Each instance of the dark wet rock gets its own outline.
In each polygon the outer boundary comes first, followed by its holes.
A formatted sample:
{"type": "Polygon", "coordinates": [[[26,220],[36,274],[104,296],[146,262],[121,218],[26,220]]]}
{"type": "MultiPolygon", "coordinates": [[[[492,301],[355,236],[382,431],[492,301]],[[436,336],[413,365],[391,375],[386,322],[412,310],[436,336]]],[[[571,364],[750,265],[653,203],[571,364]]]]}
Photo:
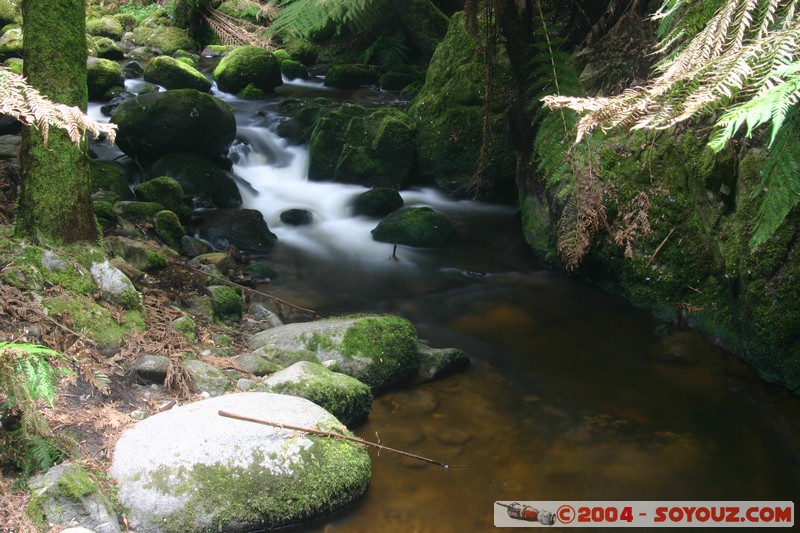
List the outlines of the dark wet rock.
{"type": "Polygon", "coordinates": [[[416,368],[417,342],[416,331],[410,322],[400,317],[372,315],[353,315],[353,316],[333,318],[304,323],[293,323],[265,330],[252,336],[248,342],[253,350],[263,347],[279,353],[312,352],[318,361],[333,371],[347,374],[369,385],[373,391],[383,390],[410,377],[416,368]]]}
{"type": "Polygon", "coordinates": [[[343,64],[332,66],[325,75],[324,84],[331,87],[347,89],[355,89],[362,86],[371,85],[376,85],[378,82],[378,75],[376,69],[361,65],[354,65],[343,64]]]}
{"type": "Polygon", "coordinates": [[[179,89],[162,92],[147,93],[122,102],[113,113],[111,121],[118,125],[117,144],[128,155],[142,161],[154,161],[166,154],[178,152],[192,152],[213,158],[224,155],[235,138],[236,126],[233,110],[224,102],[208,94],[191,89],[179,89]]]}
{"type": "Polygon", "coordinates": [[[215,69],[213,74],[218,86],[221,91],[237,94],[251,84],[255,87],[265,92],[270,92],[276,87],[282,84],[280,69],[280,63],[272,52],[253,46],[244,46],[235,49],[226,54],[215,69]]]}
{"type": "Polygon", "coordinates": [[[112,87],[122,87],[124,84],[124,76],[121,68],[117,62],[108,59],[94,58],[87,59],[87,75],[88,95],[90,100],[100,100],[112,87]]]}
{"type": "Polygon", "coordinates": [[[163,355],[149,354],[139,357],[130,364],[130,369],[135,376],[143,380],[158,384],[163,384],[167,374],[169,363],[169,357],[163,355]]]}
{"type": "Polygon", "coordinates": [[[456,348],[448,348],[440,349],[434,348],[420,343],[418,356],[419,360],[419,368],[418,373],[421,378],[427,380],[434,379],[448,375],[463,369],[469,365],[470,361],[464,352],[456,348]]]}
{"type": "Polygon", "coordinates": [[[368,386],[352,377],[332,371],[315,362],[300,361],[268,377],[257,389],[263,391],[302,397],[311,401],[327,410],[343,423],[348,426],[366,419],[372,407],[372,393],[368,386]]]}
{"type": "Polygon", "coordinates": [[[455,233],[455,227],[447,216],[427,207],[419,207],[395,211],[382,220],[372,232],[373,239],[377,241],[419,247],[434,247],[444,245],[455,233]]]}
{"type": "Polygon", "coordinates": [[[144,70],[143,76],[145,81],[159,85],[167,89],[194,89],[203,92],[209,92],[212,84],[201,72],[183,62],[168,56],[159,56],[150,60],[144,70]]]}
{"type": "Polygon", "coordinates": [[[225,250],[234,245],[240,250],[260,254],[265,254],[269,252],[277,239],[277,236],[270,231],[261,213],[255,210],[247,209],[219,209],[202,213],[203,218],[198,227],[198,233],[200,238],[210,243],[216,250],[225,250]]]}
{"type": "Polygon", "coordinates": [[[186,256],[192,258],[212,251],[212,248],[206,243],[189,235],[184,235],[181,239],[180,246],[181,244],[181,253],[186,256]]]}
{"type": "Polygon", "coordinates": [[[242,202],[241,194],[236,184],[230,174],[203,156],[195,153],[187,152],[169,153],[161,158],[152,166],[150,174],[154,176],[168,176],[175,179],[182,187],[185,193],[193,197],[198,197],[205,201],[210,201],[212,205],[223,208],[240,206],[242,202]]]}
{"type": "Polygon", "coordinates": [[[313,216],[312,213],[304,209],[290,209],[280,213],[280,219],[283,223],[296,226],[312,224],[313,220],[313,216]]]}
{"type": "Polygon", "coordinates": [[[322,428],[352,436],[330,413],[302,398],[268,393],[249,392],[227,395],[186,405],[149,417],[126,431],[117,443],[110,472],[119,489],[118,500],[125,506],[130,528],[141,533],[163,532],[166,523],[171,531],[252,531],[284,527],[323,517],[351,504],[366,492],[371,474],[371,463],[367,449],[339,440],[311,438],[295,431],[272,428],[220,416],[220,410],[294,426],[322,428]]]}
{"type": "Polygon", "coordinates": [[[383,217],[400,208],[404,205],[404,201],[398,191],[394,189],[382,187],[375,187],[357,196],[353,205],[353,214],[374,217],[383,217]]]}

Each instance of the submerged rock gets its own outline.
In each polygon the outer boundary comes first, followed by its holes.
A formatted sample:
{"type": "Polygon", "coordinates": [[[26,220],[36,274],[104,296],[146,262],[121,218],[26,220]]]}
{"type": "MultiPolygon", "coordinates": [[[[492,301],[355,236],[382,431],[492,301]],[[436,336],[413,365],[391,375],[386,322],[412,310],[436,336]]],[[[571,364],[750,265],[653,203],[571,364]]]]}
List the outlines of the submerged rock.
{"type": "Polygon", "coordinates": [[[275,394],[250,392],[222,396],[176,408],[146,419],[124,433],[116,445],[111,472],[119,487],[118,500],[129,510],[127,514],[130,528],[141,533],[200,531],[247,531],[279,528],[326,516],[355,501],[366,492],[371,473],[370,458],[365,448],[344,441],[317,437],[219,416],[218,411],[222,410],[279,423],[351,434],[327,411],[305,399],[275,394]]]}
{"type": "Polygon", "coordinates": [[[380,391],[411,376],[417,367],[417,336],[413,325],[407,320],[399,317],[372,315],[352,315],[354,316],[332,318],[305,323],[294,323],[276,327],[255,334],[247,341],[253,350],[263,348],[280,353],[298,354],[311,352],[319,361],[333,371],[349,375],[370,386],[373,391],[380,391]]]}
{"type": "Polygon", "coordinates": [[[435,379],[441,377],[451,374],[468,366],[470,361],[464,352],[456,348],[447,348],[441,349],[433,348],[421,343],[419,345],[419,368],[418,373],[421,378],[427,380],[435,379]]]}

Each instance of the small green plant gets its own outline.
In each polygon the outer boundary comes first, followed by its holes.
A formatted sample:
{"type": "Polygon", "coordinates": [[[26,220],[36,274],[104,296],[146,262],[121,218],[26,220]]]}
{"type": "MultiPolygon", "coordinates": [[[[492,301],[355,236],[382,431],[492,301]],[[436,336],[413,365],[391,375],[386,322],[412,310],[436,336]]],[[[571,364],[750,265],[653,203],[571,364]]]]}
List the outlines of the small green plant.
{"type": "Polygon", "coordinates": [[[66,359],[63,355],[56,351],[43,346],[25,343],[0,342],[0,414],[7,414],[0,430],[0,462],[15,464],[26,475],[40,469],[46,469],[66,455],[66,439],[55,436],[37,406],[37,401],[43,401],[53,405],[59,379],[72,371],[53,365],[53,359],[66,359]]]}
{"type": "Polygon", "coordinates": [[[145,6],[144,3],[134,0],[129,0],[118,7],[117,12],[120,13],[130,13],[135,17],[138,23],[151,16],[162,7],[158,2],[155,2],[145,6]]]}

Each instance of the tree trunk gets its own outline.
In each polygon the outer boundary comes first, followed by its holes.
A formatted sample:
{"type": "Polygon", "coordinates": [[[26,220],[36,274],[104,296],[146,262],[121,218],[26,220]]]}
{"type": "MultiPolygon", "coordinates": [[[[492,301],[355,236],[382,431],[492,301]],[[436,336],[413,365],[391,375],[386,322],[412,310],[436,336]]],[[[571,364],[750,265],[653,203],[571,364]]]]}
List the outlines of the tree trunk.
{"type": "MultiPolygon", "coordinates": [[[[47,145],[38,129],[26,126],[23,133],[20,155],[21,175],[21,189],[17,215],[17,233],[35,240],[56,243],[66,243],[98,240],[98,232],[91,201],[91,179],[84,146],[76,146],[69,138],[67,132],[59,128],[50,128],[47,145]]],[[[85,31],[85,0],[24,0],[22,4],[24,41],[24,69],[28,82],[53,101],[78,107],[85,111],[87,102],[86,68],[87,50],[85,31]]]]}

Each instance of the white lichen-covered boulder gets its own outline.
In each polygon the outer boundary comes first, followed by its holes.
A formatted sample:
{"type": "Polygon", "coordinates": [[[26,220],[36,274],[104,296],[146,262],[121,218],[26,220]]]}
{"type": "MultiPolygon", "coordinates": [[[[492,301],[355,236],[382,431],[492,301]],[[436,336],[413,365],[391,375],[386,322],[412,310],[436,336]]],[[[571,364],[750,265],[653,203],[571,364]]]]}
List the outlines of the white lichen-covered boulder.
{"type": "Polygon", "coordinates": [[[305,399],[276,394],[254,392],[226,395],[190,404],[147,418],[123,434],[116,445],[111,472],[119,487],[118,500],[126,509],[130,528],[140,533],[206,531],[248,531],[284,527],[327,515],[353,502],[367,490],[371,471],[370,459],[364,448],[342,440],[314,436],[220,416],[221,410],[284,424],[349,434],[341,423],[327,411],[305,399]]]}

